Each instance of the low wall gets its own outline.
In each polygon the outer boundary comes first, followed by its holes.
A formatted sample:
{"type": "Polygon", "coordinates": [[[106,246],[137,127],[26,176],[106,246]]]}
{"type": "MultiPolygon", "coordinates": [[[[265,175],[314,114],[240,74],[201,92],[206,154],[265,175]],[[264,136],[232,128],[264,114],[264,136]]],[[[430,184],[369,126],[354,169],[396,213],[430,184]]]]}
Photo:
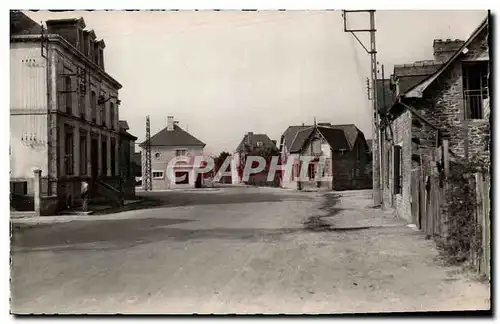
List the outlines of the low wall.
{"type": "Polygon", "coordinates": [[[40,199],[40,215],[43,216],[48,216],[55,215],[60,209],[60,203],[58,197],[59,196],[42,196],[40,199]]]}

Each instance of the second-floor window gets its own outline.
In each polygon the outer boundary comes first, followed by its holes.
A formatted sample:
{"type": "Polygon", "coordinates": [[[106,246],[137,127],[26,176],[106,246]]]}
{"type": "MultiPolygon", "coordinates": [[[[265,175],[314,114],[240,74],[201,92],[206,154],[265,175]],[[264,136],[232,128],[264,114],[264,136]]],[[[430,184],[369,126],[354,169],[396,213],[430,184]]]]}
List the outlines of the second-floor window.
{"type": "Polygon", "coordinates": [[[106,103],[101,103],[100,105],[99,103],[100,111],[101,125],[106,126],[107,126],[107,120],[106,107],[106,103]]]}
{"type": "Polygon", "coordinates": [[[114,129],[114,126],[115,122],[114,124],[115,114],[115,108],[113,103],[111,101],[109,106],[110,113],[109,111],[110,115],[110,125],[111,129],[114,129]]]}
{"type": "Polygon", "coordinates": [[[182,156],[186,156],[187,154],[187,150],[185,149],[179,149],[177,150],[176,151],[176,156],[178,157],[182,156]]]}
{"type": "Polygon", "coordinates": [[[95,91],[91,91],[91,118],[93,123],[96,123],[97,115],[97,98],[96,93],[95,91]]]}
{"type": "Polygon", "coordinates": [[[489,65],[487,61],[482,62],[471,62],[463,63],[462,70],[463,68],[463,75],[464,103],[466,119],[483,119],[485,114],[485,106],[489,104],[488,83],[488,75],[489,65]]]}
{"type": "Polygon", "coordinates": [[[66,113],[71,114],[72,112],[72,96],[71,77],[69,76],[65,76],[64,78],[64,82],[65,102],[65,107],[66,113]]]}

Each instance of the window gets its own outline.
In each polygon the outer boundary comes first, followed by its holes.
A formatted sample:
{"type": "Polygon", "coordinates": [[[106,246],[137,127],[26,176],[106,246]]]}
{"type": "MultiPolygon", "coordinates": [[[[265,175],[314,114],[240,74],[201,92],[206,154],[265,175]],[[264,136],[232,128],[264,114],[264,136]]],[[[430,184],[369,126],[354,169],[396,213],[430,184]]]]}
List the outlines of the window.
{"type": "Polygon", "coordinates": [[[396,145],[393,150],[394,154],[393,171],[394,169],[394,194],[401,194],[402,192],[402,147],[398,145],[396,145]]]}
{"type": "Polygon", "coordinates": [[[97,99],[96,93],[95,91],[91,91],[91,114],[92,122],[95,123],[96,123],[97,111],[96,113],[97,99]]]}
{"type": "Polygon", "coordinates": [[[484,117],[485,100],[489,99],[488,88],[488,62],[474,62],[468,63],[463,63],[462,69],[463,71],[463,79],[465,115],[467,119],[483,119],[484,117]]]}
{"type": "Polygon", "coordinates": [[[110,102],[110,108],[109,106],[110,116],[110,128],[112,129],[116,128],[114,127],[115,123],[115,110],[114,103],[112,102],[110,102]]]}
{"type": "Polygon", "coordinates": [[[111,140],[111,151],[110,153],[111,157],[110,161],[111,165],[111,175],[114,176],[116,175],[115,162],[116,157],[115,152],[115,146],[116,148],[115,140],[113,137],[111,140]]]}
{"type": "Polygon", "coordinates": [[[79,114],[82,119],[85,119],[86,115],[85,110],[85,100],[86,98],[84,89],[81,89],[84,84],[80,83],[79,103],[79,114]]]}
{"type": "Polygon", "coordinates": [[[72,96],[71,81],[71,77],[69,76],[65,76],[64,79],[64,89],[65,97],[65,109],[66,113],[71,114],[72,112],[72,96]]]}
{"type": "Polygon", "coordinates": [[[101,121],[101,125],[106,126],[107,124],[106,103],[103,103],[99,104],[100,110],[101,117],[100,115],[101,121]]]}
{"type": "Polygon", "coordinates": [[[103,70],[104,68],[104,60],[103,49],[101,48],[99,48],[99,65],[103,70]]]}
{"type": "Polygon", "coordinates": [[[257,141],[256,145],[258,146],[256,147],[262,147],[263,145],[264,144],[260,141],[257,141]]]}
{"type": "Polygon", "coordinates": [[[105,176],[106,174],[107,176],[107,156],[108,152],[107,147],[107,141],[104,136],[101,145],[101,163],[102,161],[101,168],[101,174],[105,176]]]}
{"type": "Polygon", "coordinates": [[[65,167],[66,175],[73,175],[73,151],[74,147],[73,138],[73,134],[72,130],[68,129],[65,132],[65,142],[64,140],[65,154],[64,156],[65,160],[65,167]]]}
{"type": "Polygon", "coordinates": [[[160,179],[164,179],[164,172],[162,171],[153,171],[152,174],[153,179],[157,179],[156,180],[160,179]]]}
{"type": "Polygon", "coordinates": [[[182,156],[186,156],[187,154],[187,150],[185,149],[179,149],[177,150],[176,151],[176,156],[178,157],[182,156]]]}
{"type": "Polygon", "coordinates": [[[315,177],[315,172],[316,164],[314,163],[310,163],[308,167],[308,175],[309,179],[314,179],[315,177]]]}
{"type": "Polygon", "coordinates": [[[87,175],[87,133],[82,131],[80,131],[80,162],[80,175],[87,175]]]}

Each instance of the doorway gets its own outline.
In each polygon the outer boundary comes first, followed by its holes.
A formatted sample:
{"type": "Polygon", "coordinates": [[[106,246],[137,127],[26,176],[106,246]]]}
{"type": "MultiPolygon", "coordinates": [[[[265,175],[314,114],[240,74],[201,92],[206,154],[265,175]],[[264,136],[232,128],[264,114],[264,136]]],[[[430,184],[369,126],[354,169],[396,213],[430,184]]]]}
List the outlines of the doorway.
{"type": "Polygon", "coordinates": [[[175,172],[175,178],[176,176],[175,184],[189,184],[189,172],[184,172],[185,171],[181,172],[175,172]]]}
{"type": "Polygon", "coordinates": [[[96,139],[92,139],[91,144],[91,177],[94,179],[96,179],[98,174],[98,140],[96,139]]]}

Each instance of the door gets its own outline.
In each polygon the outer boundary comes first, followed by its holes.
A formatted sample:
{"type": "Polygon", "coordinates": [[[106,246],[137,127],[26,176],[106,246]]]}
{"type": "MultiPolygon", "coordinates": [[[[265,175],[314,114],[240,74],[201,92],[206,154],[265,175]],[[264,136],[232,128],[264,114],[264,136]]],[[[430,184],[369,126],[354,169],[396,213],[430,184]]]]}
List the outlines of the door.
{"type": "Polygon", "coordinates": [[[411,182],[411,203],[412,223],[416,225],[419,229],[421,225],[420,214],[420,174],[419,170],[414,170],[412,171],[411,182]]]}
{"type": "Polygon", "coordinates": [[[199,173],[198,172],[196,181],[195,186],[197,188],[201,188],[202,186],[202,175],[203,174],[199,173]]]}
{"type": "Polygon", "coordinates": [[[180,172],[175,172],[176,179],[175,182],[177,184],[189,184],[189,172],[185,172],[184,171],[180,172]]]}
{"type": "Polygon", "coordinates": [[[91,176],[93,179],[97,178],[98,173],[98,140],[96,139],[92,139],[91,144],[91,176]]]}

